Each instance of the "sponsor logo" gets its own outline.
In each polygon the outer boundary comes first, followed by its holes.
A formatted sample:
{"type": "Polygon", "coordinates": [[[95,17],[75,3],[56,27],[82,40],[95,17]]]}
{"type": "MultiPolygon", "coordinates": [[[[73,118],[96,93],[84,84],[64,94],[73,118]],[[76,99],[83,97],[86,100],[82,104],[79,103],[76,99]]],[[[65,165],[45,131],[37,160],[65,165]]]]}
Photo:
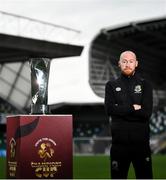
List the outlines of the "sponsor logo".
{"type": "Polygon", "coordinates": [[[116,87],[116,89],[114,89],[118,92],[121,91],[121,87],[116,87]]]}

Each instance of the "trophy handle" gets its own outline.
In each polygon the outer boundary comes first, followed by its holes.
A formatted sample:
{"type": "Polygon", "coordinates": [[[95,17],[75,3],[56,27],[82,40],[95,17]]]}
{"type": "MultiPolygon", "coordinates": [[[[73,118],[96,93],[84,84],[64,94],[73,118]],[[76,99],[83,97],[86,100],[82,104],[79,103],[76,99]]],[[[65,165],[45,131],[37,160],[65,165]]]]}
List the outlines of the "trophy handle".
{"type": "Polygon", "coordinates": [[[48,87],[49,75],[50,65],[51,59],[47,58],[30,58],[30,62],[31,74],[31,114],[47,114],[49,113],[48,104],[47,106],[48,100],[48,87]]]}

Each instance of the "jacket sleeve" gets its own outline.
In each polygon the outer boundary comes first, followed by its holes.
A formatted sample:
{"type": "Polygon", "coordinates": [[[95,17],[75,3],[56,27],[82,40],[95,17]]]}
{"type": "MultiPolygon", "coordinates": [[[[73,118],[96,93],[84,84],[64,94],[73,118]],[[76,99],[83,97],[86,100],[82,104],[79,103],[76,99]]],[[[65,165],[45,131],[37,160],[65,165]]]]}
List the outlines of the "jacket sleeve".
{"type": "Polygon", "coordinates": [[[134,116],[145,118],[150,118],[150,117],[152,113],[153,103],[153,93],[151,84],[144,80],[143,91],[141,106],[141,109],[139,110],[135,110],[134,112],[134,116]]]}
{"type": "Polygon", "coordinates": [[[112,82],[108,82],[106,85],[105,90],[105,109],[108,116],[114,115],[123,116],[127,115],[134,111],[134,107],[132,105],[128,104],[127,103],[123,105],[121,104],[117,104],[115,95],[114,94],[113,89],[111,83],[112,82]]]}

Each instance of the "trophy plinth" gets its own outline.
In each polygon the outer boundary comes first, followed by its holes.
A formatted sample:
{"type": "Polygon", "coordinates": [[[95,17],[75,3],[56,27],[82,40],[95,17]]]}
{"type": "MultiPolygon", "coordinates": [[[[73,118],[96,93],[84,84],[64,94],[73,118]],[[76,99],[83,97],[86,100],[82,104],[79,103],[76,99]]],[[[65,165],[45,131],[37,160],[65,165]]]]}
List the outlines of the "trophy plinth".
{"type": "Polygon", "coordinates": [[[50,63],[51,59],[47,58],[32,58],[30,59],[31,75],[31,114],[47,114],[49,113],[48,104],[47,106],[48,96],[48,83],[49,77],[50,63]]]}

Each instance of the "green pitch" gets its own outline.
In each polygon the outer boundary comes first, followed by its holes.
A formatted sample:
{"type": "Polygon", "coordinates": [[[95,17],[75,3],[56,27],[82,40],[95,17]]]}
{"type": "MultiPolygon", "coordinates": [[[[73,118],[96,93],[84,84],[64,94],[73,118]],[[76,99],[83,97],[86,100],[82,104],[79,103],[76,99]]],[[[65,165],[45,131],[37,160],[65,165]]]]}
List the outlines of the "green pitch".
{"type": "Polygon", "coordinates": [[[6,172],[5,174],[6,170],[6,158],[4,158],[0,157],[0,177],[1,179],[5,179],[6,177],[6,172]]]}
{"type": "MultiPolygon", "coordinates": [[[[75,156],[74,159],[74,178],[78,178],[87,179],[87,178],[91,179],[92,178],[96,179],[101,178],[101,179],[110,178],[109,168],[110,164],[110,160],[108,156],[75,156]]],[[[166,179],[166,155],[153,155],[152,157],[153,167],[153,171],[154,179],[166,179]]],[[[130,166],[128,177],[130,179],[135,179],[135,176],[132,165],[130,166]]]]}
{"type": "MultiPolygon", "coordinates": [[[[74,168],[73,169],[74,178],[77,179],[89,179],[94,178],[92,179],[97,179],[102,178],[100,179],[110,178],[109,167],[110,161],[108,156],[74,156],[73,163],[74,168]]],[[[153,155],[152,157],[153,165],[153,169],[154,179],[166,179],[166,168],[165,170],[166,164],[166,155],[153,155]]],[[[6,164],[5,166],[6,159],[4,158],[0,158],[0,177],[1,179],[5,179],[6,177],[5,178],[6,164]]],[[[128,178],[132,178],[131,179],[135,178],[135,177],[132,165],[129,170],[129,174],[128,178]]]]}

